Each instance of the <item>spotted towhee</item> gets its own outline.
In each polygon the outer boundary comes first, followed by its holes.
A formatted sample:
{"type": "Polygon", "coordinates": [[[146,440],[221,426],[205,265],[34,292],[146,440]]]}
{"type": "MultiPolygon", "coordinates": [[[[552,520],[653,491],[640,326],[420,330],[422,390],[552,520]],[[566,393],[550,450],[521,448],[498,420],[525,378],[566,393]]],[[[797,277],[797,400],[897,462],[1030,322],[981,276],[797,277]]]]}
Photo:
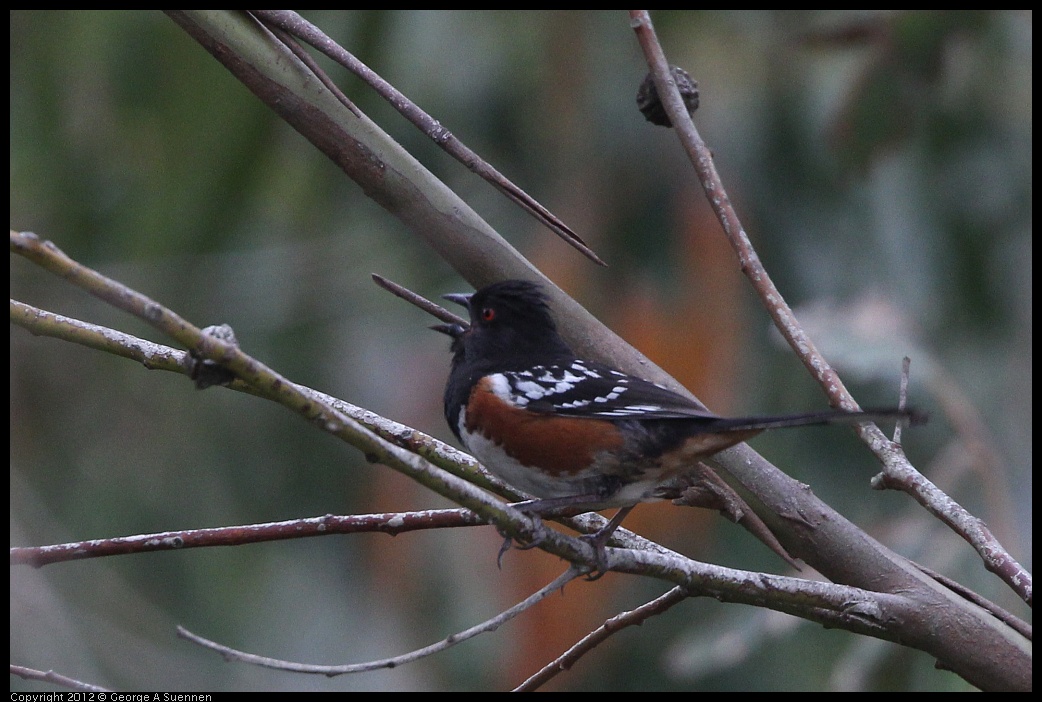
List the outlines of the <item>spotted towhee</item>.
{"type": "Polygon", "coordinates": [[[444,414],[454,434],[488,470],[514,487],[539,499],[524,506],[527,511],[540,512],[573,505],[595,510],[632,505],[669,496],[664,487],[698,461],[769,429],[817,424],[866,422],[886,417],[914,417],[910,410],[888,410],[865,412],[824,411],[772,417],[724,418],[710,413],[687,398],[661,386],[598,363],[578,358],[558,333],[546,300],[539,286],[527,281],[509,280],[489,285],[472,294],[450,294],[443,297],[469,308],[470,328],[455,324],[431,327],[452,337],[453,360],[444,396],[444,414]]]}

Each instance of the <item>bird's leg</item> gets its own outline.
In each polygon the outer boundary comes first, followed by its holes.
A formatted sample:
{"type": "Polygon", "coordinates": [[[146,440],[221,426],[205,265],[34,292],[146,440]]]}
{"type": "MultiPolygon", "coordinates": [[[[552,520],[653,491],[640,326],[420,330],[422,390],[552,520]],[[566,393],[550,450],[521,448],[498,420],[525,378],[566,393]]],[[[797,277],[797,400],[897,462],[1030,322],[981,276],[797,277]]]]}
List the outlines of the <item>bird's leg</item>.
{"type": "Polygon", "coordinates": [[[606,573],[606,546],[612,535],[621,524],[624,519],[636,505],[630,505],[619,509],[606,525],[593,534],[587,534],[579,537],[587,542],[594,548],[596,569],[585,578],[590,581],[597,580],[606,573]]]}
{"type": "MultiPolygon", "coordinates": [[[[557,516],[558,511],[564,513],[560,516],[577,514],[587,511],[596,504],[597,496],[568,496],[557,498],[535,499],[518,502],[511,505],[532,518],[538,520],[542,532],[541,515],[550,514],[557,516]]],[[[504,541],[497,555],[497,566],[501,568],[502,557],[514,544],[514,539],[500,530],[500,534],[504,537],[504,541]]],[[[520,550],[526,550],[537,546],[544,540],[545,536],[541,536],[529,543],[515,545],[520,550]]]]}
{"type": "Polygon", "coordinates": [[[593,534],[585,534],[580,537],[601,551],[605,548],[612,535],[621,524],[625,517],[631,512],[635,505],[630,505],[619,509],[606,525],[593,534]]]}

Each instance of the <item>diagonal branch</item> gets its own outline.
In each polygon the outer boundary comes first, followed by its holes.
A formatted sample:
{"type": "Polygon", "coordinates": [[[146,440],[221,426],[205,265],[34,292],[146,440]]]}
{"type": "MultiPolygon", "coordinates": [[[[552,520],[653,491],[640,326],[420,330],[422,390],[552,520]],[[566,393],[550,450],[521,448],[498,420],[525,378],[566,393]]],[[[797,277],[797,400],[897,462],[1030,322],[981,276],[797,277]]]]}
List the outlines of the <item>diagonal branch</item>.
{"type": "Polygon", "coordinates": [[[622,612],[612,617],[573,645],[564,653],[514,689],[515,692],[523,692],[534,691],[554,678],[559,673],[569,669],[580,659],[612,635],[630,626],[639,626],[652,617],[662,614],[689,597],[689,593],[684,588],[675,587],[662,595],[630,611],[622,612]]]}
{"type": "MultiPolygon", "coordinates": [[[[781,334],[825,392],[833,406],[852,411],[860,408],[837,373],[820,352],[800,323],[763,266],[731,203],[714,163],[711,151],[702,139],[687,110],[679,93],[647,11],[630,11],[634,29],[651,69],[659,96],[681,143],[690,158],[707,197],[737,255],[742,272],[746,275],[781,334]]],[[[1032,575],[1009,554],[982,522],[953,500],[912,466],[897,443],[889,441],[874,424],[864,424],[854,428],[883,465],[883,478],[874,482],[874,487],[891,487],[903,489],[971,544],[982,558],[987,569],[1000,577],[1030,605],[1032,597],[1032,575]]]]}
{"type": "MultiPolygon", "coordinates": [[[[841,523],[831,521],[839,515],[808,493],[798,507],[776,491],[777,486],[789,479],[741,445],[714,460],[757,496],[767,508],[762,515],[789,551],[807,561],[830,579],[898,592],[918,580],[913,588],[929,598],[930,584],[923,582],[914,565],[883,550],[881,545],[841,523]],[[738,454],[749,461],[729,459],[738,454]]],[[[739,221],[714,166],[712,156],[685,109],[647,11],[630,10],[631,23],[650,66],[661,101],[695,169],[707,197],[737,253],[742,271],[749,277],[778,328],[825,391],[833,405],[853,410],[857,406],[833,369],[818,352],[767,275],[739,221]]],[[[985,688],[1008,685],[1009,660],[1002,656],[986,662],[965,647],[939,646],[928,627],[908,633],[926,650],[935,650],[940,660],[974,684],[985,688]]],[[[856,431],[884,465],[884,471],[914,471],[901,450],[874,426],[862,425],[856,431]]],[[[1004,630],[985,620],[992,633],[1018,649],[1025,642],[1009,629],[1004,630]]],[[[955,504],[925,478],[919,483],[937,504],[955,504]]],[[[953,591],[941,595],[956,607],[961,606],[953,591]]],[[[1026,588],[1017,588],[1030,601],[1030,579],[1026,588]]],[[[1029,661],[1021,671],[1030,671],[1029,661]]]]}
{"type": "MultiPolygon", "coordinates": [[[[272,25],[306,42],[349,70],[364,81],[409,121],[418,128],[436,144],[472,171],[484,179],[592,261],[602,266],[607,265],[571,228],[464,144],[447,129],[384,79],[296,12],[285,10],[249,10],[251,14],[267,25],[272,25]]],[[[314,66],[313,70],[328,87],[332,83],[314,66]]]]}

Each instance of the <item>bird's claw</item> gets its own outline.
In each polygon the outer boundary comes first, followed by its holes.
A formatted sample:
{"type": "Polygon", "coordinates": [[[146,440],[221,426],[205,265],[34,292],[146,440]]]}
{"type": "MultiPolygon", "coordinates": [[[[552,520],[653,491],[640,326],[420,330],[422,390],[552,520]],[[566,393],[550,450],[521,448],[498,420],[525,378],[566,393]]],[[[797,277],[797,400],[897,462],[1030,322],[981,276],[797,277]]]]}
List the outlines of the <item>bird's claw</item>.
{"type": "Polygon", "coordinates": [[[517,542],[515,546],[515,539],[501,530],[499,530],[500,534],[504,537],[504,541],[497,555],[497,567],[502,570],[502,559],[505,553],[514,547],[520,550],[527,550],[538,546],[546,540],[545,528],[539,516],[531,513],[525,513],[534,521],[534,528],[533,530],[534,538],[526,543],[517,542]]]}

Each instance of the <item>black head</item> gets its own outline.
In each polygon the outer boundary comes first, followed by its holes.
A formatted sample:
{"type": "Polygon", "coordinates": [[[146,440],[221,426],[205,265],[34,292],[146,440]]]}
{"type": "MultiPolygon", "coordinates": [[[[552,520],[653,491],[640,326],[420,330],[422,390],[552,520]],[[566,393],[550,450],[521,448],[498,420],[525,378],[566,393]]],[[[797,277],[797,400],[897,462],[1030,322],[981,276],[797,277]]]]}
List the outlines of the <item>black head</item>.
{"type": "Polygon", "coordinates": [[[445,325],[434,328],[453,337],[454,362],[470,361],[471,363],[496,365],[498,370],[507,370],[520,363],[522,368],[573,354],[558,334],[544,293],[538,284],[520,280],[506,280],[489,285],[470,295],[452,294],[444,297],[468,308],[470,319],[469,330],[456,325],[445,325]]]}

